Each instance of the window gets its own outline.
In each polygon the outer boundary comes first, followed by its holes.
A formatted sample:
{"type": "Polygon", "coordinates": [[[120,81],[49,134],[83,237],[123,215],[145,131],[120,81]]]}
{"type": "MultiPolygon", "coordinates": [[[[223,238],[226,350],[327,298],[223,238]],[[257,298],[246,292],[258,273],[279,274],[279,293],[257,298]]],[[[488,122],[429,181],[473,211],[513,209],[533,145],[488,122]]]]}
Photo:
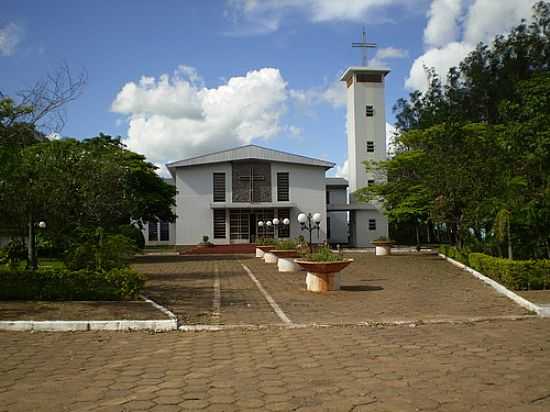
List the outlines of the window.
{"type": "Polygon", "coordinates": [[[163,241],[169,241],[169,222],[165,221],[161,221],[160,224],[160,240],[163,241]]]}
{"type": "Polygon", "coordinates": [[[326,204],[330,204],[330,193],[327,189],[326,194],[326,204]]]}
{"type": "Polygon", "coordinates": [[[371,179],[367,181],[369,187],[370,186],[375,184],[375,180],[371,179]]]}
{"type": "Polygon", "coordinates": [[[376,219],[369,219],[368,224],[369,231],[370,230],[376,230],[376,219]]]}
{"type": "Polygon", "coordinates": [[[213,201],[216,202],[225,202],[225,173],[213,173],[213,201]]]}
{"type": "Polygon", "coordinates": [[[231,209],[230,212],[230,239],[237,240],[245,240],[249,239],[249,214],[248,210],[244,209],[231,209]]]}
{"type": "Polygon", "coordinates": [[[368,141],[366,142],[367,152],[374,152],[375,150],[375,146],[373,141],[368,141]]]}
{"type": "Polygon", "coordinates": [[[214,209],[213,218],[214,239],[224,239],[226,236],[225,213],[225,209],[214,209]]]}
{"type": "Polygon", "coordinates": [[[148,225],[148,240],[151,241],[158,241],[158,226],[157,222],[149,222],[148,225]]]}
{"type": "Polygon", "coordinates": [[[327,217],[327,239],[331,240],[331,221],[330,217],[327,217]]]}
{"type": "Polygon", "coordinates": [[[281,173],[277,173],[277,197],[278,201],[289,201],[289,173],[287,172],[283,172],[281,173]]]}
{"type": "Polygon", "coordinates": [[[285,225],[282,223],[285,218],[290,218],[290,210],[288,209],[278,209],[278,218],[280,222],[278,226],[278,237],[281,238],[286,238],[290,237],[290,223],[289,225],[285,225]]]}
{"type": "Polygon", "coordinates": [[[367,105],[366,108],[366,116],[369,117],[373,117],[374,115],[374,106],[370,105],[367,105]]]}
{"type": "Polygon", "coordinates": [[[362,73],[356,75],[357,77],[357,82],[365,82],[378,83],[382,83],[382,76],[379,74],[372,74],[362,73]]]}

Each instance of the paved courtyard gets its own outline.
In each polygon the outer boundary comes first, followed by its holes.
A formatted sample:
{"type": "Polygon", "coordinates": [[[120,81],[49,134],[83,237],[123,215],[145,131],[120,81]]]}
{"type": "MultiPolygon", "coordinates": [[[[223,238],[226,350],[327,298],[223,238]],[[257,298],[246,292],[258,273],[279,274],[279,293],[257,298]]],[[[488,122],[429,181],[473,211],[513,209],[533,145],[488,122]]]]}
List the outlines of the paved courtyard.
{"type": "Polygon", "coordinates": [[[356,261],[342,272],[342,290],[321,295],[305,291],[305,272],[279,273],[275,264],[269,265],[255,257],[169,256],[145,257],[135,264],[136,268],[148,274],[149,280],[145,294],[172,310],[184,324],[235,324],[272,325],[283,323],[245,269],[249,270],[286,316],[295,324],[356,324],[361,322],[430,321],[527,315],[526,311],[470,275],[434,255],[399,255],[380,257],[365,253],[348,254],[356,261]]]}
{"type": "Polygon", "coordinates": [[[550,411],[550,320],[533,317],[474,278],[432,255],[382,257],[357,254],[355,264],[346,269],[342,291],[321,295],[304,292],[303,274],[279,274],[275,268],[250,257],[158,257],[141,259],[135,266],[151,275],[146,294],[176,312],[182,324],[257,325],[253,328],[229,328],[219,331],[152,333],[93,332],[53,333],[0,332],[0,411],[246,411],[550,411]],[[393,325],[378,323],[413,319],[417,324],[393,325]],[[286,324],[274,308],[273,303],[289,319],[286,324]]]}

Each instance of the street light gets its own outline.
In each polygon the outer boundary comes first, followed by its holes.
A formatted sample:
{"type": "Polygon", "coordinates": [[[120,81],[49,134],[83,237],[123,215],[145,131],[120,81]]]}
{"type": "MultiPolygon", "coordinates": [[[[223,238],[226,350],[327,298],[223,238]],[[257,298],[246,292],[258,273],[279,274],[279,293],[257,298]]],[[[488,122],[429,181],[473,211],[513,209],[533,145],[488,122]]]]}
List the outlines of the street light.
{"type": "Polygon", "coordinates": [[[38,223],[38,227],[41,229],[45,229],[47,226],[45,221],[41,221],[38,223]]]}
{"type": "Polygon", "coordinates": [[[319,236],[320,224],[322,217],[320,213],[309,214],[300,213],[297,218],[297,219],[300,224],[302,231],[306,229],[309,233],[309,244],[310,252],[313,253],[312,240],[312,232],[316,229],[319,240],[319,236]]]}

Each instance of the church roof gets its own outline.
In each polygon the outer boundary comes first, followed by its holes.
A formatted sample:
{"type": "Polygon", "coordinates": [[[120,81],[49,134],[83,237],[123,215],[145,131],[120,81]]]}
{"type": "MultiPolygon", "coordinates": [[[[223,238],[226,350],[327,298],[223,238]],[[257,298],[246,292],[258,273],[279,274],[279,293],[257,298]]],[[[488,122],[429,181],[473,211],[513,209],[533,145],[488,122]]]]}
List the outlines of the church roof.
{"type": "Polygon", "coordinates": [[[305,165],[321,167],[329,169],[335,166],[335,163],[324,160],[298,155],[254,145],[246,145],[226,150],[203,155],[169,163],[165,166],[173,173],[174,169],[181,167],[195,166],[200,165],[227,162],[252,159],[305,165]]]}
{"type": "Polygon", "coordinates": [[[345,81],[355,73],[381,73],[385,76],[392,71],[388,68],[384,67],[358,66],[350,66],[345,70],[340,79],[341,81],[345,81]]]}

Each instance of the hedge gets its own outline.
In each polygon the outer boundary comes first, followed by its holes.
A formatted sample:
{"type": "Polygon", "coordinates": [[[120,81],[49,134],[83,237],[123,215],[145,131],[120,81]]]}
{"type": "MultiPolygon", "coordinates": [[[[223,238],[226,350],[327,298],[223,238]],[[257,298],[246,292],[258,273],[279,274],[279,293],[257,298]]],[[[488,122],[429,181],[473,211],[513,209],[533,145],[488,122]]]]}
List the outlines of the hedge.
{"type": "Polygon", "coordinates": [[[550,260],[511,260],[503,258],[499,258],[480,253],[472,253],[449,246],[440,246],[440,253],[466,264],[472,268],[512,290],[523,290],[546,289],[550,288],[550,260]]]}
{"type": "Polygon", "coordinates": [[[144,286],[145,276],[129,268],[121,268],[108,271],[78,270],[78,271],[51,269],[42,269],[37,271],[0,269],[0,300],[121,300],[135,298],[144,286]]]}

